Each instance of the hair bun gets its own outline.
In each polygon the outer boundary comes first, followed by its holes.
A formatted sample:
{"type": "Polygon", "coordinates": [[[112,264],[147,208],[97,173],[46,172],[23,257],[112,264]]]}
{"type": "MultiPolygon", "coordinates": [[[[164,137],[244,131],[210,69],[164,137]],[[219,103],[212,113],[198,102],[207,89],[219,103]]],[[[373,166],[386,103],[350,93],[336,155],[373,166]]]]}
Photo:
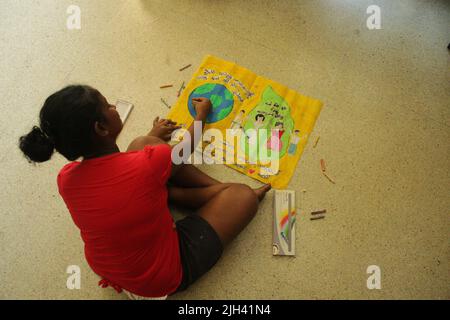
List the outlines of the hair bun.
{"type": "Polygon", "coordinates": [[[30,132],[30,133],[19,138],[19,147],[25,155],[30,162],[44,162],[49,160],[54,152],[55,146],[54,141],[47,136],[38,126],[34,126],[30,132]]]}

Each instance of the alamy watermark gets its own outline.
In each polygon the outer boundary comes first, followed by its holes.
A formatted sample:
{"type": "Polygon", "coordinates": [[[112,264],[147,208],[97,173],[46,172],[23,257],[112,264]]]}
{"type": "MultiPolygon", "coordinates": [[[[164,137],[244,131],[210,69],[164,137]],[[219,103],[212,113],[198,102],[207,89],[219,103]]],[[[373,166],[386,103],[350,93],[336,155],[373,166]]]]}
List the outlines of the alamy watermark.
{"type": "Polygon", "coordinates": [[[366,25],[369,30],[376,30],[381,29],[381,10],[379,6],[375,5],[371,5],[367,7],[366,12],[366,13],[371,15],[366,19],[366,25]]]}
{"type": "Polygon", "coordinates": [[[377,289],[381,289],[381,270],[379,266],[375,265],[370,265],[369,267],[368,265],[366,272],[370,275],[367,280],[366,284],[368,289],[370,290],[377,289]]]}
{"type": "Polygon", "coordinates": [[[79,6],[75,5],[71,5],[67,8],[66,12],[68,15],[66,22],[67,29],[72,30],[80,30],[81,28],[81,10],[79,6]]]}
{"type": "Polygon", "coordinates": [[[79,266],[77,265],[69,265],[66,270],[66,274],[67,273],[71,275],[67,278],[66,285],[66,287],[70,290],[72,290],[77,289],[77,290],[81,289],[81,270],[79,266]]]}
{"type": "Polygon", "coordinates": [[[247,165],[258,165],[260,170],[260,174],[267,176],[274,175],[279,172],[281,150],[286,150],[288,156],[293,156],[300,141],[307,139],[307,134],[300,136],[298,129],[291,133],[291,138],[287,143],[288,145],[283,147],[283,143],[280,138],[282,132],[281,128],[263,129],[253,129],[244,130],[240,128],[225,129],[225,137],[221,130],[211,128],[202,132],[202,125],[201,121],[194,121],[194,137],[184,128],[176,130],[172,135],[172,141],[179,142],[172,148],[172,162],[177,165],[182,163],[205,164],[232,164],[243,168],[247,165]],[[192,138],[196,148],[195,152],[191,155],[192,138]]]}

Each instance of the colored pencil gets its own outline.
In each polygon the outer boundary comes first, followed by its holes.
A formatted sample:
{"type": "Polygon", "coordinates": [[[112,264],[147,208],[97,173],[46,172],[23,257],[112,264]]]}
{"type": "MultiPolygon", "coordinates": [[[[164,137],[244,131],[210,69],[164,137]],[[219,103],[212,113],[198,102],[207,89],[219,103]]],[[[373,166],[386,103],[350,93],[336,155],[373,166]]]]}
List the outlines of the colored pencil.
{"type": "Polygon", "coordinates": [[[181,71],[182,71],[190,67],[192,65],[190,64],[189,64],[185,66],[178,70],[181,71]]]}
{"type": "Polygon", "coordinates": [[[316,140],[313,146],[313,148],[317,148],[316,147],[320,139],[320,135],[316,140]]]}
{"type": "Polygon", "coordinates": [[[171,108],[169,104],[162,98],[161,99],[161,100],[163,103],[164,104],[169,108],[171,108]]]}
{"type": "Polygon", "coordinates": [[[326,208],[325,210],[324,208],[323,210],[311,212],[312,215],[323,214],[327,212],[326,208]]]}
{"type": "Polygon", "coordinates": [[[327,175],[326,172],[322,172],[323,174],[331,183],[336,184],[336,182],[327,175]]]}
{"type": "Polygon", "coordinates": [[[320,159],[320,164],[322,172],[325,172],[326,170],[325,162],[324,159],[320,159]]]}
{"type": "Polygon", "coordinates": [[[185,87],[185,83],[183,80],[183,82],[179,90],[178,89],[177,97],[179,97],[182,91],[185,87]]]}

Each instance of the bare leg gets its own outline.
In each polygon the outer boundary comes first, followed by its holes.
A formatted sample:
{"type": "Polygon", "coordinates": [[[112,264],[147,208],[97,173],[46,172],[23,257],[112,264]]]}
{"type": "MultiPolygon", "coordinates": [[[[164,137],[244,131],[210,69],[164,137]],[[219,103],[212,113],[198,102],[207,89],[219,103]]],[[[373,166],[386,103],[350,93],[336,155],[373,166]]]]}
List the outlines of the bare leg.
{"type": "Polygon", "coordinates": [[[170,202],[185,208],[196,209],[200,208],[213,198],[216,194],[222,191],[233,184],[225,184],[219,183],[207,187],[193,188],[182,188],[174,186],[168,186],[169,202],[170,202]]]}
{"type": "MultiPolygon", "coordinates": [[[[248,224],[252,220],[256,213],[259,205],[259,201],[256,192],[246,185],[240,184],[233,184],[218,193],[199,210],[198,214],[208,222],[217,233],[223,244],[226,245],[240,233],[248,224]]],[[[270,188],[270,186],[263,189],[265,194],[270,188]]]]}
{"type": "Polygon", "coordinates": [[[220,182],[214,179],[203,172],[191,164],[183,164],[171,178],[170,181],[177,186],[182,187],[204,187],[211,186],[216,184],[220,184],[220,182]]]}
{"type": "MultiPolygon", "coordinates": [[[[199,209],[203,206],[209,201],[217,194],[222,191],[231,186],[236,185],[235,183],[220,183],[211,186],[200,188],[182,188],[174,186],[168,186],[169,198],[169,202],[179,206],[191,209],[199,209]]],[[[258,199],[258,201],[262,201],[268,190],[270,190],[270,185],[265,185],[260,188],[256,189],[251,189],[258,199]]]]}
{"type": "Polygon", "coordinates": [[[169,187],[169,201],[182,206],[194,209],[199,209],[198,214],[206,220],[213,228],[217,233],[223,244],[227,244],[242,231],[255,215],[259,204],[268,190],[270,190],[270,185],[266,185],[258,189],[253,190],[246,185],[240,184],[217,184],[212,186],[201,188],[189,188],[169,187]]]}
{"type": "MultiPolygon", "coordinates": [[[[199,209],[214,197],[215,195],[229,187],[237,184],[229,183],[219,183],[207,187],[191,188],[183,188],[175,186],[168,186],[168,198],[169,202],[179,206],[191,209],[199,209]]],[[[262,201],[266,193],[271,189],[270,185],[265,185],[261,187],[256,189],[251,189],[257,197],[259,201],[262,201]]]]}

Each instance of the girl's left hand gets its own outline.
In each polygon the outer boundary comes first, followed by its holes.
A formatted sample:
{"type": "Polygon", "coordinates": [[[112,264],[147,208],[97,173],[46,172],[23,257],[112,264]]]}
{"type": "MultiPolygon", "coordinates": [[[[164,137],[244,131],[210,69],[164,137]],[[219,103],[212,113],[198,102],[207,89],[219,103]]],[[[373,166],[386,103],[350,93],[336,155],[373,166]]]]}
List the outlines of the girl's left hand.
{"type": "Polygon", "coordinates": [[[153,126],[152,130],[148,133],[148,136],[154,136],[159,138],[167,142],[171,139],[171,136],[173,132],[174,131],[181,128],[181,126],[176,125],[176,122],[174,122],[168,119],[159,119],[159,117],[156,117],[153,122],[153,126]]]}

